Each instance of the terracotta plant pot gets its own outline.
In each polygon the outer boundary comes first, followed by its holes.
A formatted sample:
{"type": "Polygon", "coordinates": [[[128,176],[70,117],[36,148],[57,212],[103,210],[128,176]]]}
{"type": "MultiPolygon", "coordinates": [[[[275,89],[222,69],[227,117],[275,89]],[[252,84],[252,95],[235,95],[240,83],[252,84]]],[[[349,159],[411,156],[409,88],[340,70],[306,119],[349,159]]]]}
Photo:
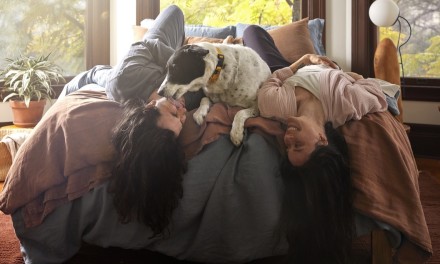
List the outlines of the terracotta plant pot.
{"type": "Polygon", "coordinates": [[[13,124],[19,127],[34,127],[41,119],[43,115],[46,102],[46,100],[35,101],[31,101],[28,109],[23,101],[18,101],[10,100],[9,103],[12,109],[13,115],[13,124]]]}

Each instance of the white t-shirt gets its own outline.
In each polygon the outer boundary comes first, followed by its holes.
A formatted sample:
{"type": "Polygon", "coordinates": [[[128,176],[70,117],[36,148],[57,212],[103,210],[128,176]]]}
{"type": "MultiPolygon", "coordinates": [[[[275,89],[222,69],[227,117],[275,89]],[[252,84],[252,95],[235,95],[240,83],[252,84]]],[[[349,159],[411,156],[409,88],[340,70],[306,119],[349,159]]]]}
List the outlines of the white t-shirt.
{"type": "Polygon", "coordinates": [[[320,94],[319,73],[325,70],[329,70],[330,68],[324,65],[309,65],[300,69],[292,76],[286,79],[285,83],[292,87],[300,86],[310,92],[316,97],[320,100],[320,94]]]}

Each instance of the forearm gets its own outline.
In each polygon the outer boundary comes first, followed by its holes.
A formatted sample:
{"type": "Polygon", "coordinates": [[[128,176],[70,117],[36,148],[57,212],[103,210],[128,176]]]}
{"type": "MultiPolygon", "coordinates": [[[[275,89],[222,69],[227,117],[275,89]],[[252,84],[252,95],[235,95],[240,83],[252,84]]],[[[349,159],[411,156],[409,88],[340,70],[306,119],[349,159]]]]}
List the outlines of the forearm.
{"type": "Polygon", "coordinates": [[[295,73],[301,68],[309,64],[311,64],[310,61],[310,59],[308,59],[308,55],[310,54],[307,54],[303,56],[295,62],[290,65],[289,67],[293,73],[295,73]]]}
{"type": "Polygon", "coordinates": [[[262,88],[278,88],[283,86],[284,81],[295,74],[299,69],[307,64],[310,64],[309,54],[306,54],[298,60],[290,65],[290,66],[279,69],[274,72],[273,73],[269,79],[262,85],[262,88]]]}
{"type": "Polygon", "coordinates": [[[330,67],[335,69],[339,69],[339,68],[333,61],[328,58],[327,57],[314,54],[305,54],[299,59],[295,62],[290,65],[289,67],[292,71],[294,73],[304,66],[309,65],[326,65],[330,67]]]}

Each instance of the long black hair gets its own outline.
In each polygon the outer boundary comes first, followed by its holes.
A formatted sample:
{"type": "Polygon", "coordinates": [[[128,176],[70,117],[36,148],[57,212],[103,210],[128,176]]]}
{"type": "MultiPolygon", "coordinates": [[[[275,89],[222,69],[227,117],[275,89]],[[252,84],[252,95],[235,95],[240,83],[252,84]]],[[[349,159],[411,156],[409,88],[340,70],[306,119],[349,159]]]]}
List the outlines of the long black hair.
{"type": "Polygon", "coordinates": [[[326,123],[325,130],[329,144],[325,146],[319,146],[311,155],[309,160],[303,165],[299,167],[292,166],[286,157],[281,166],[281,173],[285,187],[281,219],[281,225],[286,232],[289,249],[287,259],[289,263],[350,263],[352,242],[354,230],[352,199],[352,189],[348,159],[348,152],[346,143],[342,135],[332,127],[331,123],[326,123]]]}
{"type": "Polygon", "coordinates": [[[122,223],[130,222],[135,218],[151,228],[153,232],[153,237],[164,233],[170,222],[173,210],[177,207],[180,199],[183,195],[182,176],[186,170],[186,163],[183,151],[174,134],[171,130],[161,128],[157,126],[157,121],[160,116],[158,109],[154,107],[146,107],[145,101],[138,99],[130,99],[123,104],[124,111],[121,120],[114,128],[112,141],[116,150],[116,163],[114,167],[110,189],[113,194],[115,207],[122,223]]]}

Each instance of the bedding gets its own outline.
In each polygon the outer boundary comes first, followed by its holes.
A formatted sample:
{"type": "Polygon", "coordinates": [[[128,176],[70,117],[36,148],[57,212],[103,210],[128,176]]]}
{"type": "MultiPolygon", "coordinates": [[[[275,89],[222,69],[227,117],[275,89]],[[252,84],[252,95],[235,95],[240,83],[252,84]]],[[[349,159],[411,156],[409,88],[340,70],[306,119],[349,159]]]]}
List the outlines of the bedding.
{"type": "MultiPolygon", "coordinates": [[[[295,60],[298,54],[315,53],[321,55],[326,54],[323,42],[324,20],[319,18],[312,19],[304,18],[302,20],[279,26],[270,26],[260,25],[272,35],[277,45],[281,47],[281,51],[283,55],[290,60],[295,60]]],[[[230,34],[234,39],[234,44],[240,44],[244,29],[251,24],[238,23],[234,26],[220,27],[213,27],[201,25],[185,25],[186,43],[190,44],[196,42],[204,41],[221,43],[230,34]]],[[[149,28],[146,26],[133,26],[133,31],[134,41],[140,41],[149,28]]],[[[148,23],[153,23],[149,19],[148,23]]]]}
{"type": "MultiPolygon", "coordinates": [[[[204,262],[243,262],[286,253],[287,244],[278,227],[279,216],[283,189],[278,169],[281,155],[283,129],[279,122],[259,117],[249,119],[246,123],[247,129],[243,144],[236,148],[230,141],[228,135],[233,116],[239,109],[216,103],[209,113],[204,126],[198,126],[189,115],[180,138],[189,161],[188,171],[183,180],[184,195],[173,215],[169,237],[150,239],[151,231],[140,223],[120,224],[107,189],[114,150],[111,145],[109,132],[121,113],[121,109],[117,103],[108,100],[102,91],[78,91],[56,102],[22,146],[10,171],[3,191],[0,195],[0,209],[7,214],[12,214],[17,235],[28,252],[28,256],[35,258],[65,260],[74,255],[80,249],[82,241],[103,247],[114,246],[125,248],[145,248],[181,259],[204,262]],[[32,156],[46,156],[44,162],[36,164],[32,156]],[[30,190],[23,194],[22,189],[30,190]],[[42,241],[47,244],[37,244],[42,241]]],[[[367,115],[359,121],[351,121],[340,128],[349,145],[355,191],[354,205],[357,211],[357,229],[359,234],[378,226],[391,232],[396,249],[396,256],[411,256],[422,261],[430,256],[432,248],[419,197],[417,180],[418,172],[408,139],[402,125],[388,112],[367,115]]]]}
{"type": "MultiPolygon", "coordinates": [[[[16,233],[23,246],[24,253],[37,263],[63,262],[75,254],[83,242],[103,247],[113,246],[132,249],[147,248],[176,258],[202,262],[244,262],[267,257],[287,254],[287,243],[278,225],[283,188],[281,178],[278,171],[283,150],[283,126],[278,122],[260,117],[248,119],[245,124],[246,130],[243,144],[236,148],[229,140],[229,133],[234,114],[240,109],[219,104],[213,105],[203,125],[198,127],[193,120],[192,114],[202,94],[190,94],[187,98],[188,117],[179,140],[184,147],[189,169],[183,178],[184,195],[173,214],[168,236],[151,238],[152,231],[141,223],[134,221],[128,224],[120,224],[107,189],[111,174],[114,152],[110,139],[111,130],[121,114],[121,105],[107,99],[101,88],[96,85],[88,85],[83,89],[58,100],[49,110],[20,149],[9,173],[0,197],[0,210],[12,216],[16,233]],[[42,163],[34,157],[45,157],[42,163]]],[[[407,135],[402,125],[388,111],[364,116],[360,121],[351,121],[338,128],[347,140],[355,192],[354,203],[356,210],[356,231],[359,236],[365,234],[376,228],[387,230],[397,258],[404,262],[409,259],[414,263],[421,263],[432,255],[432,245],[419,198],[418,172],[407,135]]]]}

